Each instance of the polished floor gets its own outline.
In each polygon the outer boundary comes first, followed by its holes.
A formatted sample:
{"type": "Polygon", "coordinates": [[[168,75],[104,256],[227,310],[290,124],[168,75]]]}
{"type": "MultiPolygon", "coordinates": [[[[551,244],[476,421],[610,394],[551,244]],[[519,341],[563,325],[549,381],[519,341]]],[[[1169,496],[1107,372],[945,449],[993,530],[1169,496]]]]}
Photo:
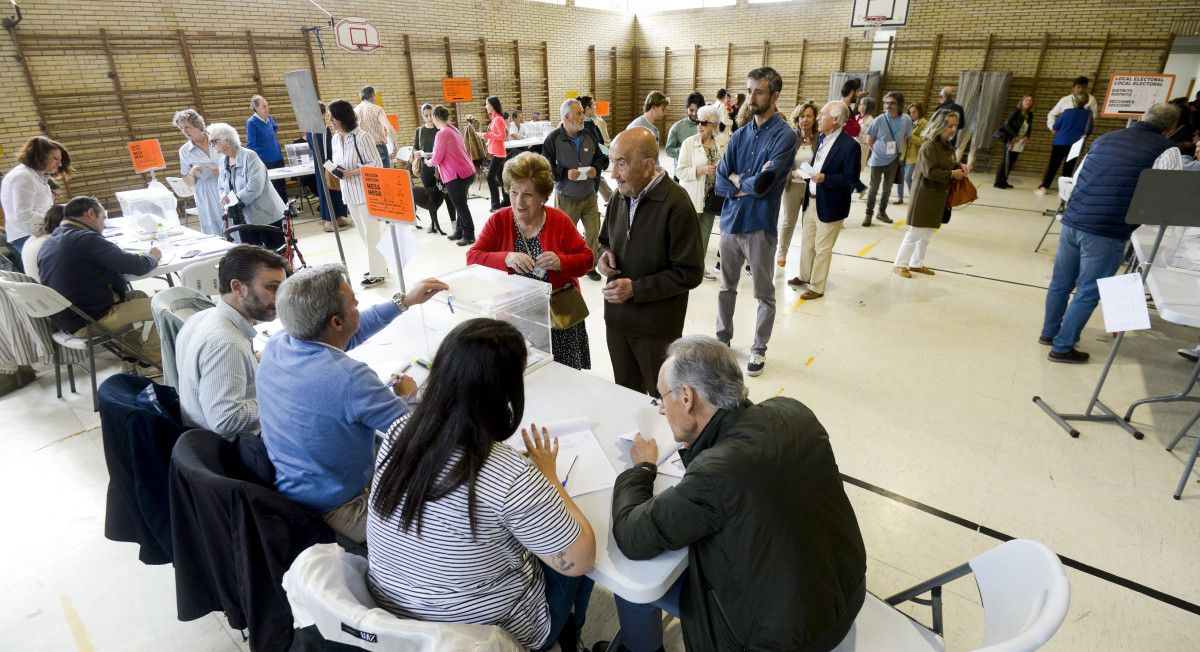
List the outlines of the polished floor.
{"type": "MultiPolygon", "coordinates": [[[[748,381],[754,401],[783,393],[812,407],[829,432],[867,543],[869,590],[885,596],[957,565],[999,543],[989,532],[1039,540],[1071,560],[1072,607],[1049,650],[1200,650],[1200,572],[1195,553],[1200,530],[1200,473],[1193,475],[1181,502],[1170,497],[1193,439],[1168,454],[1163,448],[1193,409],[1179,404],[1145,407],[1134,416],[1146,439],[1137,442],[1116,426],[1084,424],[1080,439],[1071,439],[1030,401],[1037,394],[1063,410],[1082,410],[1100,371],[1099,361],[1077,366],[1051,364],[1037,340],[1056,237],[1034,252],[1054,198],[1033,196],[1034,179],[1016,179],[1017,189],[999,192],[985,183],[978,203],[960,211],[933,238],[926,263],[938,274],[904,279],[890,272],[904,226],[859,226],[864,205],[858,201],[838,242],[825,298],[804,302],[785,283],[800,255],[793,249],[787,271],[776,270],[778,316],[764,374],[748,381]]],[[[187,624],[176,621],[172,569],[141,565],[132,546],[102,538],[106,476],[98,424],[87,390],[58,401],[51,369],[27,387],[0,399],[0,489],[8,536],[0,538],[0,650],[246,650],[248,645],[215,614],[187,624]]],[[[1162,321],[1152,311],[1152,329],[1127,336],[1103,395],[1119,411],[1139,397],[1174,392],[1192,369],[1174,350],[1197,342],[1197,331],[1162,321]]],[[[970,649],[982,639],[983,617],[978,594],[969,578],[950,585],[945,613],[949,649],[970,649]]],[[[465,250],[420,231],[421,248],[408,276],[431,275],[463,266],[465,250]]],[[[583,279],[595,375],[612,378],[605,347],[599,284],[583,279]]],[[[687,333],[713,333],[717,284],[708,280],[691,294],[687,333]]],[[[309,222],[299,227],[309,263],[337,260],[334,238],[309,222]]],[[[586,642],[611,635],[616,623],[610,597],[598,589],[585,633],[586,642]]],[[[743,278],[733,346],[747,357],[755,308],[749,283],[743,278]]],[[[1079,347],[1102,360],[1111,342],[1096,314],[1079,347]]],[[[354,276],[360,274],[365,252],[354,230],[341,233],[354,276]]],[[[381,300],[398,288],[392,283],[366,292],[365,304],[381,300]]],[[[668,649],[682,650],[676,622],[668,627],[668,649]]],[[[472,201],[478,219],[485,214],[486,200],[472,201]]],[[[914,607],[910,612],[928,623],[928,610],[914,607]]],[[[902,207],[888,207],[898,222],[905,214],[902,207]]]]}

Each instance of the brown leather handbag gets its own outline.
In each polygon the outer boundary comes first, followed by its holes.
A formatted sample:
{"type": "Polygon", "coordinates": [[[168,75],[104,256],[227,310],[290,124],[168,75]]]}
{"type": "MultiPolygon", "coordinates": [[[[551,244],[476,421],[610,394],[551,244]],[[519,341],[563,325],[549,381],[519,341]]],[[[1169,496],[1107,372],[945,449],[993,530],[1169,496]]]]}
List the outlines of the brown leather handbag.
{"type": "Polygon", "coordinates": [[[589,314],[589,310],[578,286],[573,283],[553,291],[550,298],[551,325],[554,330],[564,330],[572,327],[584,321],[589,314]]]}
{"type": "Polygon", "coordinates": [[[952,178],[950,188],[947,197],[947,207],[952,208],[962,207],[972,203],[978,198],[977,187],[966,177],[959,179],[952,178]]]}

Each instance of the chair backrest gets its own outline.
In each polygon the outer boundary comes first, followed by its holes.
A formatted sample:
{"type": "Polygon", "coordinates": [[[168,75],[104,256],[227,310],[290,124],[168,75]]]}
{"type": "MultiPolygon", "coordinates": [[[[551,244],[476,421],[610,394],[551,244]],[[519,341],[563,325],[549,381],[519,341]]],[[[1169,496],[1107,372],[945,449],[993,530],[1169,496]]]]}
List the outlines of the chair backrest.
{"type": "Polygon", "coordinates": [[[23,283],[0,279],[0,288],[19,306],[30,316],[36,318],[49,317],[71,307],[71,303],[55,290],[46,286],[34,283],[23,283]]]}
{"type": "Polygon", "coordinates": [[[151,300],[151,312],[160,338],[162,357],[162,364],[164,384],[178,388],[178,369],[175,363],[176,341],[187,319],[198,312],[214,307],[214,302],[206,295],[189,287],[177,286],[156,293],[151,300]]]}
{"type": "Polygon", "coordinates": [[[1016,539],[1002,544],[972,559],[969,563],[976,580],[984,608],[985,623],[983,645],[977,650],[989,652],[1012,652],[1034,650],[1046,643],[1058,630],[1065,618],[1070,600],[1070,587],[1061,562],[1056,554],[1044,545],[1034,541],[1016,539]]]}
{"type": "Polygon", "coordinates": [[[218,268],[220,259],[196,262],[186,267],[180,273],[181,286],[190,288],[208,296],[214,296],[220,294],[219,285],[218,268]]]}
{"type": "Polygon", "coordinates": [[[439,650],[515,652],[525,650],[507,631],[495,626],[441,623],[402,619],[378,607],[368,591],[366,581],[368,563],[366,559],[348,553],[336,544],[317,544],[302,552],[284,575],[283,583],[297,628],[315,624],[324,639],[371,650],[404,650],[408,652],[434,652],[439,650]]]}

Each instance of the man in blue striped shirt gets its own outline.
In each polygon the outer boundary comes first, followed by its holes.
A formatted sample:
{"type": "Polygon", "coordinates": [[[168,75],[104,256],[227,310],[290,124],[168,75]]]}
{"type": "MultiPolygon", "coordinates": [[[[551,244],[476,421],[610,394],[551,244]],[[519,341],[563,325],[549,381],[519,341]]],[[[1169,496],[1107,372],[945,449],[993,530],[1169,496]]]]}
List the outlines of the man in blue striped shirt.
{"type": "Polygon", "coordinates": [[[758,306],[755,335],[747,370],[749,376],[761,375],[765,364],[765,354],[775,318],[775,292],[772,266],[777,240],[776,222],[784,186],[792,165],[797,136],[778,113],[777,104],[782,88],[782,79],[772,67],[760,67],[747,74],[747,99],[754,120],[734,133],[718,166],[715,193],[726,198],[720,217],[721,235],[719,250],[721,261],[721,286],[718,299],[717,338],[728,345],[733,337],[733,317],[741,271],[745,264],[749,264],[758,306]]]}

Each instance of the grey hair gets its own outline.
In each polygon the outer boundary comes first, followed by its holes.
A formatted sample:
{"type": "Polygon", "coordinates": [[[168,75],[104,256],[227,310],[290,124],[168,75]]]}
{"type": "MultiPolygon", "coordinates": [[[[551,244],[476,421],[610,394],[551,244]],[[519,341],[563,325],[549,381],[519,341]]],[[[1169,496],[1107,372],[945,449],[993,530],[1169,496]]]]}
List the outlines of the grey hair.
{"type": "Polygon", "coordinates": [[[941,132],[948,124],[951,117],[958,119],[958,112],[948,108],[944,108],[936,111],[930,119],[928,125],[922,134],[922,138],[929,139],[939,136],[941,132]]]}
{"type": "Polygon", "coordinates": [[[203,118],[193,109],[186,109],[175,112],[172,121],[173,126],[181,129],[184,123],[189,124],[202,131],[206,130],[206,124],[203,118]]]}
{"type": "Polygon", "coordinates": [[[890,98],[896,100],[898,110],[904,110],[900,107],[905,107],[905,98],[902,92],[896,91],[892,91],[885,94],[883,98],[885,102],[890,98]]]}
{"type": "Polygon", "coordinates": [[[835,119],[838,125],[844,125],[849,117],[849,108],[845,103],[840,100],[832,100],[822,107],[820,112],[828,114],[835,119]]]}
{"type": "Polygon", "coordinates": [[[213,140],[227,139],[241,147],[240,137],[236,129],[227,123],[214,123],[208,126],[207,131],[209,138],[213,140]]]}
{"type": "Polygon", "coordinates": [[[876,112],[877,107],[875,98],[869,97],[861,97],[858,102],[861,113],[872,115],[876,112]]]}
{"type": "Polygon", "coordinates": [[[948,86],[942,88],[939,94],[944,100],[953,102],[956,96],[957,88],[953,86],[948,86]]]}
{"type": "Polygon", "coordinates": [[[708,405],[716,409],[728,409],[735,408],[744,401],[748,394],[741,369],[733,352],[729,347],[713,337],[702,335],[689,335],[676,340],[667,348],[668,362],[664,376],[670,390],[686,385],[696,391],[708,405]]]}
{"type": "Polygon", "coordinates": [[[376,92],[373,86],[368,85],[360,88],[360,96],[361,100],[366,101],[373,101],[376,92]]]}
{"type": "Polygon", "coordinates": [[[317,341],[331,318],[342,314],[343,306],[341,287],[346,282],[342,264],[330,263],[298,270],[278,287],[276,298],[277,312],[286,332],[294,338],[306,341],[317,341]]]}
{"type": "Polygon", "coordinates": [[[1177,123],[1180,116],[1180,112],[1179,108],[1171,104],[1155,103],[1141,116],[1140,121],[1148,124],[1157,130],[1165,133],[1174,127],[1177,123]]]}
{"type": "Polygon", "coordinates": [[[697,112],[697,117],[702,121],[713,123],[719,122],[720,118],[720,113],[716,106],[711,104],[700,107],[697,112]]]}
{"type": "Polygon", "coordinates": [[[582,111],[582,104],[576,99],[566,99],[560,106],[560,120],[565,120],[565,119],[569,112],[572,104],[579,104],[582,111]]]}
{"type": "Polygon", "coordinates": [[[266,99],[263,96],[255,94],[250,99],[250,107],[252,110],[256,110],[260,103],[266,99]]]}

